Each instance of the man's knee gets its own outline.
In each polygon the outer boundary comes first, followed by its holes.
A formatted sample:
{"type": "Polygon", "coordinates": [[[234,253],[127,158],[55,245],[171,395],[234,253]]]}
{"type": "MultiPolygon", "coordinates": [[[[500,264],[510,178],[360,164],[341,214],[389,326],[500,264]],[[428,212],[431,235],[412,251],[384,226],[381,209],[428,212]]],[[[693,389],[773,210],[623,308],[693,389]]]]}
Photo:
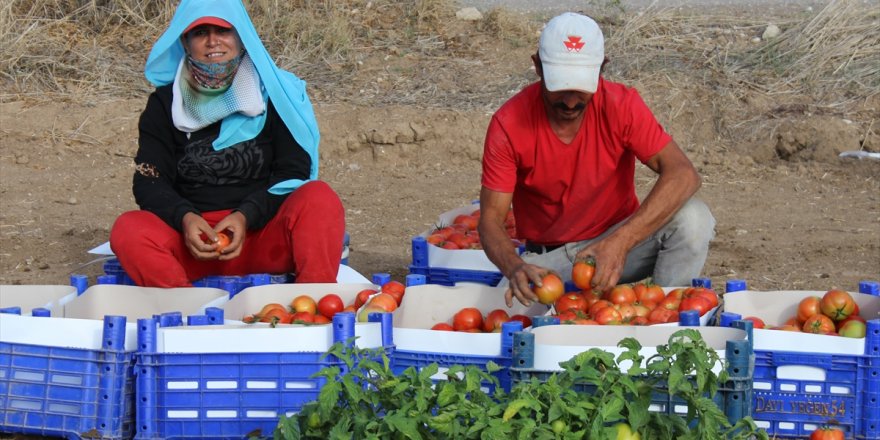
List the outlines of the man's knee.
{"type": "Polygon", "coordinates": [[[675,233],[681,234],[696,245],[709,242],[714,236],[715,220],[708,206],[702,201],[695,198],[690,198],[680,209],[671,220],[669,225],[675,233]]]}

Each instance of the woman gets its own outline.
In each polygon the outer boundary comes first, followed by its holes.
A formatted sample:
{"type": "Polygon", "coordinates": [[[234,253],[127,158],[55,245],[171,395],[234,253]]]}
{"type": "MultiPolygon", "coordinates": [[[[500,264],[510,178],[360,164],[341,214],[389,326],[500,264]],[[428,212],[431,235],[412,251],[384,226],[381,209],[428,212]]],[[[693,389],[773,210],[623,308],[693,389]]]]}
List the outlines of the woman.
{"type": "Polygon", "coordinates": [[[182,287],[208,275],[240,275],[250,273],[294,273],[298,282],[335,282],[343,246],[344,210],[337,194],[326,183],[317,181],[319,133],[314,113],[302,80],[276,66],[260,40],[240,0],[182,0],[166,31],[153,47],[146,63],[145,76],[155,87],[139,120],[139,145],[132,191],[141,210],[122,213],[112,228],[110,244],[126,273],[140,286],[182,287]]]}

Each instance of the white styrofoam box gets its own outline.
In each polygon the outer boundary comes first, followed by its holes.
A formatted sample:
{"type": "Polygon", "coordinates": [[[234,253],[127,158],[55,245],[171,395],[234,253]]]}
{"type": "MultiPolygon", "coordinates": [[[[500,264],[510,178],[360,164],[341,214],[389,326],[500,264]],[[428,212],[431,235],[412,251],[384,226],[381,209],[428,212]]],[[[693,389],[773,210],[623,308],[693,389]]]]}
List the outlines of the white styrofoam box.
{"type": "Polygon", "coordinates": [[[21,313],[29,316],[34,308],[44,308],[49,310],[54,315],[58,315],[62,309],[63,305],[74,299],[77,295],[77,289],[73,286],[57,285],[0,285],[0,308],[15,307],[21,307],[21,313]]]}
{"type": "Polygon", "coordinates": [[[479,309],[484,315],[495,309],[502,309],[507,311],[509,315],[522,314],[530,317],[544,314],[547,306],[537,303],[527,307],[516,301],[511,309],[506,306],[504,298],[505,289],[474,283],[465,283],[454,286],[446,286],[431,284],[408,287],[400,307],[393,314],[395,349],[406,351],[495,356],[500,355],[501,333],[473,333],[429,330],[435,323],[445,322],[451,324],[454,314],[464,307],[473,307],[479,309]]]}
{"type": "MultiPolygon", "coordinates": [[[[192,326],[159,328],[157,332],[157,353],[266,353],[325,352],[333,345],[333,325],[306,326],[293,324],[274,327],[252,325],[192,326]]],[[[355,346],[362,348],[377,348],[382,347],[381,323],[355,323],[355,346]]]]}
{"type": "MultiPolygon", "coordinates": [[[[727,292],[724,296],[724,311],[739,314],[743,317],[754,316],[763,320],[767,327],[782,325],[787,319],[796,316],[800,301],[811,296],[822,297],[827,291],[746,291],[727,292]]],[[[769,351],[790,351],[831,354],[865,355],[865,338],[851,338],[838,336],[803,333],[764,329],[754,329],[754,349],[769,351]]],[[[880,319],[880,297],[866,294],[849,292],[859,306],[861,316],[867,320],[880,319]]]]}
{"type": "MultiPolygon", "coordinates": [[[[578,354],[593,348],[598,348],[612,353],[616,356],[626,350],[616,345],[624,338],[631,337],[637,339],[643,348],[639,351],[646,359],[657,353],[656,346],[667,344],[670,336],[682,328],[672,327],[642,326],[555,326],[551,325],[531,329],[535,336],[534,345],[534,369],[542,371],[561,371],[560,362],[566,361],[578,354]]],[[[721,359],[725,358],[726,344],[728,340],[746,340],[747,336],[745,331],[732,328],[710,327],[689,327],[699,332],[708,346],[716,351],[721,359]]],[[[623,372],[632,364],[625,362],[620,364],[623,372]]],[[[720,372],[721,364],[714,369],[716,373],[720,372]]]]}
{"type": "MultiPolygon", "coordinates": [[[[42,317],[22,316],[10,314],[0,314],[0,341],[10,343],[94,350],[101,350],[103,345],[104,325],[103,319],[77,319],[54,317],[42,317]]],[[[127,320],[125,334],[125,351],[132,351],[136,349],[137,339],[137,326],[135,320],[127,320]]]]}
{"type": "MultiPolygon", "coordinates": [[[[438,267],[442,268],[498,272],[499,270],[488,258],[484,251],[479,249],[470,250],[472,249],[451,250],[445,249],[430,244],[427,246],[428,252],[428,259],[430,267],[438,267]]],[[[468,216],[479,208],[479,204],[473,204],[448,211],[440,215],[438,219],[437,225],[451,225],[456,216],[464,214],[468,216]]],[[[427,238],[433,231],[434,227],[420,234],[420,236],[427,238]]]]}
{"type": "Polygon", "coordinates": [[[379,290],[379,286],[368,283],[296,283],[294,284],[274,284],[249,287],[240,292],[221,307],[224,311],[224,316],[228,322],[233,321],[239,321],[246,316],[259,312],[265,304],[277,303],[287,306],[299,295],[309,295],[317,302],[323,296],[330,293],[338,294],[345,305],[352,304],[358,292],[365,289],[379,290]]]}
{"type": "Polygon", "coordinates": [[[228,294],[225,290],[213,288],[153,288],[123,285],[104,284],[91,286],[81,295],[65,305],[63,317],[68,318],[90,319],[101,320],[106,315],[126,316],[128,322],[135,322],[139,319],[170,312],[179,312],[184,316],[204,314],[207,307],[219,307],[228,300],[228,294]]]}

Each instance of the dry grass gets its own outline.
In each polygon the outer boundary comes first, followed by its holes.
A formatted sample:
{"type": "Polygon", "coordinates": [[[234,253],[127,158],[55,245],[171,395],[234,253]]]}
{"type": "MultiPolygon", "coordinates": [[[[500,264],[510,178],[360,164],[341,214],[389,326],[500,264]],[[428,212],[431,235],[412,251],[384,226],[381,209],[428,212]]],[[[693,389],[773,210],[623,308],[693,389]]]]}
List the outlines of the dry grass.
{"type": "MultiPolygon", "coordinates": [[[[246,3],[256,26],[277,63],[305,78],[321,101],[367,104],[406,104],[446,107],[493,107],[534,77],[527,69],[541,21],[498,9],[488,12],[480,23],[463,23],[454,17],[455,5],[452,0],[251,0],[246,3]]],[[[818,105],[845,107],[848,102],[876,95],[880,89],[880,32],[875,31],[880,12],[863,2],[840,0],[811,15],[789,17],[778,25],[785,31],[775,39],[758,43],[749,41],[765,28],[767,17],[739,15],[695,15],[676,10],[658,9],[620,13],[604,20],[611,76],[638,83],[665,82],[672,87],[707,86],[724,96],[739,98],[748,93],[805,95],[818,105]]],[[[150,89],[141,72],[147,52],[172,15],[176,2],[143,0],[13,0],[0,6],[0,101],[43,96],[58,100],[142,95],[150,89]]]]}

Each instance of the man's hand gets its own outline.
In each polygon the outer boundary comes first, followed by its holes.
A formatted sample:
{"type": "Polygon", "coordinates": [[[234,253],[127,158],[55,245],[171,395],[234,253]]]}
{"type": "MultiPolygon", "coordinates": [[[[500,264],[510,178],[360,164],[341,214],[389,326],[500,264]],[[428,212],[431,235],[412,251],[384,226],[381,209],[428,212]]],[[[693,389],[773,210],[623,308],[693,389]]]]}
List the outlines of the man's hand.
{"type": "Polygon", "coordinates": [[[548,269],[535,265],[524,262],[515,267],[512,273],[506,275],[510,283],[505,295],[506,305],[512,308],[514,296],[521,303],[526,306],[530,306],[533,302],[538,301],[538,298],[531,288],[532,284],[538,287],[542,285],[541,279],[543,274],[547,273],[548,269]]]}
{"type": "Polygon", "coordinates": [[[197,214],[190,212],[183,217],[182,226],[185,244],[187,248],[194,257],[199,260],[213,260],[217,259],[219,255],[216,251],[216,247],[217,235],[204,218],[197,214]]]}
{"type": "Polygon", "coordinates": [[[230,244],[219,252],[219,260],[224,261],[230,260],[238,257],[241,253],[246,233],[246,217],[240,212],[236,211],[228,215],[215,225],[213,230],[216,237],[216,232],[225,231],[230,237],[230,244]]]}
{"type": "Polygon", "coordinates": [[[591,282],[592,288],[605,291],[616,286],[622,274],[627,255],[631,247],[626,241],[619,239],[613,234],[588,246],[578,252],[575,259],[585,259],[592,256],[596,264],[595,272],[591,282]]]}

